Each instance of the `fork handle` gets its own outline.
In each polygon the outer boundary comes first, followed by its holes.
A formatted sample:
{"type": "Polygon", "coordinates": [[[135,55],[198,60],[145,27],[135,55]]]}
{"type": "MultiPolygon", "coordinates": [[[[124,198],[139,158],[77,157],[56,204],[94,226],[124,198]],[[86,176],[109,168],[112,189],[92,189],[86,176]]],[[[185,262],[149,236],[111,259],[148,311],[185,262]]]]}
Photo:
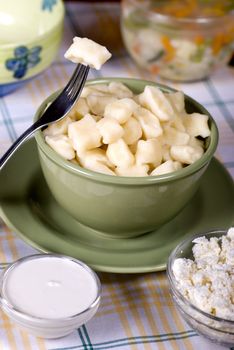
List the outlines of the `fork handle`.
{"type": "Polygon", "coordinates": [[[18,147],[22,144],[24,140],[25,140],[33,133],[42,126],[38,121],[36,122],[23,132],[10,147],[0,159],[0,170],[2,169],[5,164],[18,147]]]}

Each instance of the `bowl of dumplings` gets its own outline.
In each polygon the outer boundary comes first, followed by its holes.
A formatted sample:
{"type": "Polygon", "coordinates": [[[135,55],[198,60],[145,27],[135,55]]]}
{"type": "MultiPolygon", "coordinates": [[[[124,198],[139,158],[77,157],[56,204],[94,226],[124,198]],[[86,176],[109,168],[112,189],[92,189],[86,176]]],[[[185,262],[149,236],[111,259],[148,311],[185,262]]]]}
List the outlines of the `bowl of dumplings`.
{"type": "MultiPolygon", "coordinates": [[[[66,117],[58,122],[49,125],[45,130],[37,132],[35,136],[42,170],[50,191],[60,205],[80,223],[110,237],[117,238],[129,238],[138,236],[156,229],[172,219],[182,210],[195,194],[217,147],[218,133],[216,123],[205,108],[184,93],[153,82],[126,78],[108,78],[91,80],[87,82],[76,104],[66,117]]],[[[46,98],[35,115],[36,121],[51,101],[57,96],[58,92],[46,98]]]]}

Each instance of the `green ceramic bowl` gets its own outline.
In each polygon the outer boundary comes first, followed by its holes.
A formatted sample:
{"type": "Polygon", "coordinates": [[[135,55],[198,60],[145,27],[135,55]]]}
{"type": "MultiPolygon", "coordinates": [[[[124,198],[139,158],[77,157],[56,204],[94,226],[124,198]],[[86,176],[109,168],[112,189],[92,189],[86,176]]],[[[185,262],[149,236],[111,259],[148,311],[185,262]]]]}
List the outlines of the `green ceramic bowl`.
{"type": "Polygon", "coordinates": [[[0,7],[1,11],[0,16],[0,97],[16,89],[26,81],[41,72],[49,66],[54,59],[60,44],[62,34],[64,14],[64,6],[62,0],[23,0],[19,1],[13,0],[0,0],[0,7]]]}
{"type": "MultiPolygon", "coordinates": [[[[209,122],[211,130],[211,135],[207,140],[207,149],[203,156],[195,163],[173,173],[158,176],[138,177],[130,177],[112,176],[90,171],[63,159],[45,143],[42,132],[36,132],[36,138],[41,166],[48,185],[52,193],[61,206],[81,223],[109,236],[116,237],[132,237],[149,232],[164,224],[176,216],[191,199],[199,187],[200,181],[216,149],[218,141],[218,132],[216,124],[205,108],[191,98],[186,95],[186,111],[191,112],[200,112],[209,115],[209,122]]],[[[127,85],[134,93],[141,93],[147,84],[158,86],[164,91],[176,91],[167,87],[151,82],[141,80],[122,78],[110,78],[108,79],[98,79],[88,82],[87,85],[101,83],[107,83],[111,81],[120,81],[127,85]]],[[[47,98],[36,113],[35,120],[39,118],[48,103],[55,98],[56,93],[47,98]]]]}

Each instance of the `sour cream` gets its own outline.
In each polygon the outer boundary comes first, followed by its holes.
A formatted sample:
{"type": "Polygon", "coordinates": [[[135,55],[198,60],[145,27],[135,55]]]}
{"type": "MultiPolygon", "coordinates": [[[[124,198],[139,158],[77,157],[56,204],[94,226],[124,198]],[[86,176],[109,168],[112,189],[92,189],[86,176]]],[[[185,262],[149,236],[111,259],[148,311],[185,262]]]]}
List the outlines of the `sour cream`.
{"type": "Polygon", "coordinates": [[[50,338],[62,336],[69,333],[80,326],[91,318],[97,310],[100,300],[100,283],[97,276],[88,266],[77,260],[72,258],[58,255],[48,254],[40,254],[27,257],[19,260],[7,268],[2,277],[1,286],[1,302],[3,310],[12,319],[32,333],[39,336],[50,338]]]}

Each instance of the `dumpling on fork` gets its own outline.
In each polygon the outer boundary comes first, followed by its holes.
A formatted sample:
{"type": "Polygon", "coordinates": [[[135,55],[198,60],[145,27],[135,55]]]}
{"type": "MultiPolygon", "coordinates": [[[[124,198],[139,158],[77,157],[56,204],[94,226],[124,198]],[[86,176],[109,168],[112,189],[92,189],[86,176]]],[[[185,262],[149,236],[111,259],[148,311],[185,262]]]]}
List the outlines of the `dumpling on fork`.
{"type": "Polygon", "coordinates": [[[74,63],[80,63],[85,65],[89,65],[92,68],[99,70],[104,63],[111,57],[111,53],[103,46],[87,38],[74,37],[73,39],[73,43],[66,52],[64,56],[66,58],[74,63]]]}

